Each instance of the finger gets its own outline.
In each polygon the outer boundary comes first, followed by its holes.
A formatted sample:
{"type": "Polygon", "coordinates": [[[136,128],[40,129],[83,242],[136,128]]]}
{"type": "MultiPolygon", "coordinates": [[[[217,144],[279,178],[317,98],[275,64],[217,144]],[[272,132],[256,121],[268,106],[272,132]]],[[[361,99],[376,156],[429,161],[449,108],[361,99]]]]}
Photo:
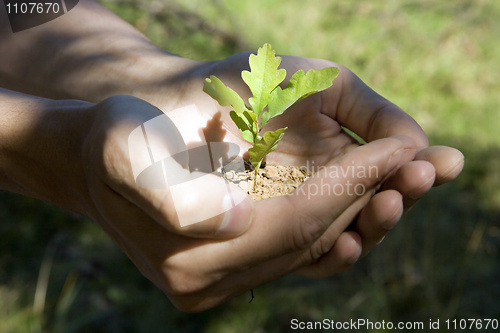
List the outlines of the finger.
{"type": "Polygon", "coordinates": [[[436,175],[434,183],[434,186],[438,186],[448,182],[456,178],[462,170],[464,165],[464,155],[458,150],[454,148],[443,146],[431,146],[421,150],[416,154],[415,160],[427,161],[433,165],[436,171],[436,175]]]}
{"type": "MultiPolygon", "coordinates": [[[[358,148],[347,154],[338,164],[330,165],[319,171],[290,196],[274,198],[257,202],[255,208],[255,218],[249,229],[242,235],[233,241],[226,242],[219,247],[220,253],[210,255],[215,256],[222,266],[233,267],[238,267],[242,265],[252,266],[290,253],[309,249],[327,229],[332,228],[332,233],[336,233],[336,237],[332,240],[332,244],[343,230],[348,226],[352,219],[361,209],[364,204],[357,207],[350,213],[352,218],[342,218],[337,221],[340,216],[353,205],[360,201],[360,196],[353,193],[354,189],[367,193],[375,191],[381,179],[399,165],[403,152],[403,142],[393,138],[376,141],[358,148]],[[360,170],[364,169],[367,172],[363,175],[351,173],[353,167],[360,170]],[[240,253],[248,253],[251,248],[252,254],[242,257],[240,253]],[[334,173],[349,170],[345,175],[334,173]],[[344,189],[344,193],[339,193],[340,189],[344,189]],[[337,190],[336,194],[333,189],[337,190]]],[[[206,265],[207,254],[199,253],[198,262],[202,267],[206,265]]],[[[308,263],[305,258],[301,264],[309,264],[315,259],[311,257],[308,263]]],[[[214,267],[206,267],[208,271],[214,267]]]]}
{"type": "MultiPolygon", "coordinates": [[[[297,195],[291,197],[297,211],[310,218],[325,221],[327,227],[347,209],[370,189],[375,189],[379,184],[380,180],[397,168],[405,154],[405,143],[395,137],[372,142],[364,146],[359,147],[342,157],[338,163],[326,166],[319,171],[303,185],[309,190],[307,194],[297,191],[297,195]],[[332,194],[330,195],[314,195],[317,189],[321,189],[320,194],[332,194]]],[[[318,230],[322,233],[327,229],[318,230]]]]}
{"type": "Polygon", "coordinates": [[[407,210],[411,207],[430,190],[434,182],[436,172],[434,167],[431,163],[424,161],[413,161],[404,165],[396,171],[397,172],[387,180],[382,187],[383,190],[390,189],[396,190],[402,194],[403,198],[404,209],[407,210]]]}
{"type": "Polygon", "coordinates": [[[265,282],[274,280],[292,271],[297,274],[314,277],[329,276],[349,268],[352,264],[359,256],[361,252],[361,244],[359,235],[355,232],[350,231],[342,233],[339,237],[337,242],[331,250],[317,265],[310,269],[297,269],[297,254],[291,253],[279,258],[267,261],[259,265],[252,267],[248,267],[225,276],[225,277],[205,288],[201,288],[194,293],[180,295],[176,294],[172,294],[168,295],[170,300],[181,310],[189,312],[199,312],[224,303],[232,298],[257,286],[265,282]]]}
{"type": "MultiPolygon", "coordinates": [[[[337,219],[323,234],[310,249],[307,255],[312,258],[314,262],[327,253],[336,242],[339,236],[350,223],[357,218],[356,226],[356,231],[361,235],[363,244],[363,256],[377,245],[383,238],[388,231],[401,217],[402,209],[401,195],[396,191],[387,191],[376,194],[372,198],[372,193],[368,193],[354,203],[341,214],[337,219]]],[[[329,269],[334,270],[333,266],[329,269]]],[[[303,259],[307,262],[308,259],[303,259]]]]}
{"type": "Polygon", "coordinates": [[[388,232],[395,226],[402,216],[403,208],[402,196],[398,191],[392,190],[387,190],[378,193],[372,197],[369,203],[364,207],[359,215],[355,225],[356,231],[360,234],[362,241],[362,256],[365,255],[381,242],[388,232]]]}
{"type": "MultiPolygon", "coordinates": [[[[389,190],[376,194],[360,215],[357,225],[358,232],[350,231],[342,232],[329,250],[314,263],[295,269],[293,273],[312,278],[318,278],[330,276],[341,272],[349,268],[356,261],[382,240],[389,228],[393,227],[402,214],[402,207],[401,196],[398,191],[389,190]]],[[[235,296],[264,282],[272,280],[282,275],[293,266],[302,261],[296,254],[291,254],[274,259],[244,271],[229,275],[205,289],[195,294],[182,296],[174,295],[168,297],[181,309],[187,309],[191,312],[197,312],[223,303],[235,296]]]]}
{"type": "Polygon", "coordinates": [[[222,276],[215,276],[201,270],[195,265],[190,265],[192,255],[189,250],[198,247],[203,247],[215,241],[207,239],[192,238],[169,232],[141,209],[113,190],[106,184],[95,178],[92,181],[92,196],[99,211],[99,218],[94,219],[118,245],[130,259],[143,275],[169,296],[188,294],[206,288],[210,289],[210,285],[220,280],[222,276]]]}
{"type": "MultiPolygon", "coordinates": [[[[210,251],[204,246],[190,248],[189,259],[190,265],[214,279],[209,291],[198,290],[189,303],[200,301],[201,308],[204,301],[202,295],[217,289],[214,285],[221,285],[220,301],[225,300],[228,296],[272,279],[313,262],[313,258],[309,249],[327,229],[337,233],[336,240],[364,204],[349,211],[351,206],[369,198],[368,194],[361,197],[347,194],[337,195],[333,193],[311,193],[314,184],[328,184],[331,188],[337,185],[347,188],[349,183],[353,187],[359,184],[366,189],[366,193],[375,191],[381,179],[399,165],[404,152],[404,144],[399,140],[391,138],[376,141],[351,151],[340,161],[312,177],[303,185],[304,193],[299,193],[292,196],[274,198],[257,202],[255,210],[255,218],[249,229],[239,237],[229,240],[211,244],[210,251]],[[350,173],[343,176],[330,175],[325,171],[340,170],[351,170],[352,166],[372,168],[372,172],[362,176],[350,173]],[[351,218],[338,218],[347,211],[351,218]]],[[[187,260],[184,254],[180,253],[168,259],[172,266],[187,260]]],[[[182,302],[186,299],[185,295],[177,297],[176,302],[182,302]]],[[[216,298],[209,302],[217,302],[216,298]]],[[[340,246],[337,251],[343,251],[340,246]]]]}
{"type": "MultiPolygon", "coordinates": [[[[136,98],[125,98],[119,99],[107,99],[107,109],[121,109],[118,115],[111,116],[106,120],[108,128],[103,131],[107,134],[101,151],[94,151],[93,158],[100,171],[100,177],[114,190],[142,209],[167,230],[187,236],[209,238],[229,238],[237,236],[246,230],[252,220],[253,212],[253,203],[246,193],[238,187],[214,175],[189,171],[189,167],[196,161],[196,166],[205,171],[212,172],[214,167],[208,147],[204,142],[200,142],[195,154],[189,154],[182,135],[172,120],[152,105],[136,98]]],[[[222,151],[221,147],[217,146],[218,150],[222,151]]],[[[197,119],[189,119],[193,122],[197,119]]]]}
{"type": "Polygon", "coordinates": [[[247,230],[253,218],[254,212],[254,203],[247,193],[237,186],[215,175],[203,175],[197,179],[197,173],[192,173],[186,182],[180,185],[172,186],[166,191],[166,196],[159,196],[155,193],[142,194],[153,202],[163,197],[165,201],[163,205],[159,203],[158,209],[149,211],[151,215],[159,223],[168,229],[185,236],[223,239],[236,237],[247,230]]]}
{"type": "Polygon", "coordinates": [[[358,260],[362,253],[362,237],[357,232],[351,231],[347,231],[341,233],[331,250],[326,253],[316,262],[310,265],[302,267],[294,271],[294,273],[311,278],[321,278],[331,276],[346,270],[349,268],[358,260]]]}
{"type": "Polygon", "coordinates": [[[320,257],[319,261],[310,265],[301,268],[295,271],[298,274],[313,278],[319,278],[333,275],[349,268],[356,260],[365,255],[378,244],[381,242],[387,233],[399,220],[402,214],[403,208],[401,195],[396,191],[384,191],[373,196],[369,203],[364,207],[359,215],[356,225],[356,232],[352,231],[342,233],[334,244],[332,249],[324,255],[320,257]]]}
{"type": "MultiPolygon", "coordinates": [[[[280,257],[268,260],[254,266],[248,265],[242,259],[243,270],[227,272],[218,281],[214,280],[210,287],[200,289],[195,293],[188,295],[169,295],[170,300],[180,308],[192,312],[197,312],[223,303],[235,296],[262,283],[273,280],[291,271],[297,274],[312,278],[317,278],[330,276],[348,269],[362,254],[362,238],[356,231],[341,232],[335,236],[335,240],[319,259],[315,263],[305,262],[309,254],[308,250],[286,254],[280,257]]],[[[351,222],[360,207],[350,212],[345,212],[340,219],[351,222]]],[[[335,228],[330,227],[325,233],[335,233],[335,228]]],[[[221,257],[213,251],[212,258],[217,258],[221,257]]],[[[230,249],[237,251],[237,247],[233,244],[230,249]]],[[[390,217],[386,222],[392,223],[390,217]]],[[[222,276],[212,273],[211,276],[222,276]]],[[[242,236],[248,236],[250,232],[242,236]]],[[[367,203],[363,202],[362,207],[367,203]]],[[[394,191],[400,197],[398,192],[394,191]]],[[[380,197],[379,201],[384,199],[380,197]]]]}
{"type": "Polygon", "coordinates": [[[324,107],[327,114],[334,119],[338,120],[341,125],[347,127],[368,142],[379,139],[399,135],[405,135],[410,137],[414,140],[418,147],[422,146],[424,147],[428,146],[428,139],[424,132],[414,119],[397,106],[384,98],[370,88],[348,69],[342,66],[338,66],[340,70],[338,77],[334,80],[333,85],[329,90],[324,93],[325,99],[324,107]]]}

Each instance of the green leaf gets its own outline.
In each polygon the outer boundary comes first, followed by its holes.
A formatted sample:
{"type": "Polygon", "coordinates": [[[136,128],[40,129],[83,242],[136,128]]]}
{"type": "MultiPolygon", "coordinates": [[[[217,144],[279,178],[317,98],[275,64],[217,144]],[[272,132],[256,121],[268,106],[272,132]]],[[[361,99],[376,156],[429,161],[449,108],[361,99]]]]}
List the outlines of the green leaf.
{"type": "Polygon", "coordinates": [[[234,111],[230,111],[230,116],[239,129],[241,133],[243,138],[253,144],[257,135],[256,116],[254,113],[247,111],[243,111],[242,113],[238,113],[234,111]]]}
{"type": "Polygon", "coordinates": [[[271,93],[286,77],[286,69],[277,69],[281,61],[281,57],[275,57],[275,52],[269,44],[264,44],[263,48],[259,48],[257,55],[251,54],[249,60],[251,71],[243,71],[241,76],[250,89],[253,95],[249,100],[249,102],[258,119],[265,106],[269,103],[271,97],[271,93]]]}
{"type": "Polygon", "coordinates": [[[266,132],[263,137],[257,140],[253,147],[248,150],[250,157],[250,162],[252,163],[256,170],[258,170],[265,156],[276,149],[278,144],[284,135],[284,131],[288,128],[284,127],[273,132],[266,132]]]}
{"type": "Polygon", "coordinates": [[[299,100],[304,98],[312,94],[326,89],[330,87],[333,81],[340,71],[335,67],[330,67],[319,70],[309,70],[305,76],[304,71],[300,70],[295,73],[290,80],[283,91],[279,86],[272,93],[272,98],[265,113],[262,116],[261,128],[272,118],[281,114],[289,107],[299,100]]]}
{"type": "Polygon", "coordinates": [[[234,111],[238,112],[242,112],[248,109],[247,108],[242,98],[233,90],[225,85],[221,80],[216,77],[212,75],[210,78],[207,78],[204,83],[203,91],[210,95],[213,98],[218,101],[221,106],[232,106],[234,111]]]}

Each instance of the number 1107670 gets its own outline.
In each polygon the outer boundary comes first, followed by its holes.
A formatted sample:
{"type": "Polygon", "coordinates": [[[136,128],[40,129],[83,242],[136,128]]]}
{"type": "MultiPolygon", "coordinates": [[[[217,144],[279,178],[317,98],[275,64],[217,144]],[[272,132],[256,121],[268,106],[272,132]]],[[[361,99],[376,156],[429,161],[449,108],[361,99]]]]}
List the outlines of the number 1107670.
{"type": "Polygon", "coordinates": [[[31,14],[35,13],[42,14],[54,13],[57,14],[60,9],[59,3],[55,2],[53,3],[49,2],[45,3],[38,2],[28,3],[23,2],[21,3],[12,3],[14,4],[9,3],[6,5],[7,13],[10,14],[27,14],[27,13],[31,14]]]}
{"type": "Polygon", "coordinates": [[[490,329],[496,330],[499,326],[498,319],[455,319],[451,320],[449,319],[445,321],[447,329],[451,329],[456,330],[456,329],[469,330],[485,330],[490,329]]]}

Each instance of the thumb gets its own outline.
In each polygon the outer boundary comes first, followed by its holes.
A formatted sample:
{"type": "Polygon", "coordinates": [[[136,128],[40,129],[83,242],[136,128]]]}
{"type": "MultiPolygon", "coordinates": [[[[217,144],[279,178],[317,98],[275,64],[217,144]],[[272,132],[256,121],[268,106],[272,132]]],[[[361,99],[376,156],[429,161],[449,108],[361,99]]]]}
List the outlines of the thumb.
{"type": "Polygon", "coordinates": [[[374,141],[352,150],[339,159],[321,168],[310,178],[290,195],[289,199],[295,208],[292,216],[287,217],[299,225],[293,231],[301,230],[300,235],[291,235],[290,239],[295,239],[294,247],[304,248],[310,246],[333,225],[338,234],[345,229],[360,210],[377,190],[384,179],[395,170],[410,156],[406,156],[414,144],[412,140],[401,140],[397,138],[387,138],[374,141]]]}
{"type": "Polygon", "coordinates": [[[187,176],[188,180],[181,184],[169,185],[168,201],[172,203],[176,217],[171,217],[168,224],[178,233],[186,236],[216,238],[232,238],[244,232],[249,226],[253,217],[254,207],[252,199],[241,189],[237,186],[211,174],[205,174],[198,172],[194,172],[187,176]]]}
{"type": "Polygon", "coordinates": [[[401,162],[414,156],[408,156],[408,151],[414,154],[413,148],[414,142],[403,137],[393,137],[374,141],[350,151],[345,155],[318,169],[313,177],[309,178],[309,182],[304,183],[293,200],[298,201],[303,210],[311,212],[311,216],[315,216],[330,221],[335,220],[345,210],[361,197],[371,193],[373,195],[385,178],[400,166],[401,162]]]}
{"type": "MultiPolygon", "coordinates": [[[[415,145],[411,139],[387,138],[374,141],[350,151],[341,158],[321,168],[303,184],[288,195],[256,202],[255,218],[250,229],[238,241],[232,245],[235,253],[244,249],[252,249],[252,257],[247,259],[256,262],[289,254],[298,250],[308,249],[305,253],[314,255],[311,246],[316,243],[320,248],[317,253],[327,251],[363,207],[385,177],[412,156],[405,157],[407,151],[411,152],[415,145]],[[325,239],[315,242],[328,231],[325,239]],[[365,193],[360,196],[362,187],[365,193]]],[[[241,263],[241,257],[235,258],[229,253],[221,259],[226,263],[241,263]]],[[[292,256],[292,265],[304,262],[292,256]]]]}
{"type": "Polygon", "coordinates": [[[246,230],[253,216],[253,202],[249,196],[238,187],[213,174],[230,162],[234,166],[243,160],[235,160],[240,150],[237,145],[224,142],[212,142],[207,144],[204,138],[200,138],[199,130],[205,121],[200,117],[196,108],[183,108],[152,118],[132,131],[128,138],[128,144],[134,180],[138,188],[140,198],[132,199],[154,219],[168,230],[186,236],[208,238],[229,238],[237,236],[246,230]]]}

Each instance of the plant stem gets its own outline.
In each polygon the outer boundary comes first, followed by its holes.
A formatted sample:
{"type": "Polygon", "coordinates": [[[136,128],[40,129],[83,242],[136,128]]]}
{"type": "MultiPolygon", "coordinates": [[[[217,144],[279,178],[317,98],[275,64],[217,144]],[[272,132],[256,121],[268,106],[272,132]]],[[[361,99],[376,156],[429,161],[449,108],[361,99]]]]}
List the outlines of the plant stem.
{"type": "MultiPolygon", "coordinates": [[[[261,129],[259,125],[259,119],[256,119],[255,121],[256,129],[257,129],[256,133],[257,133],[254,137],[254,142],[253,146],[255,147],[255,145],[257,142],[261,129]]],[[[258,169],[257,167],[256,169],[254,165],[255,170],[254,184],[253,189],[254,193],[256,192],[256,188],[258,173],[258,169]]]]}
{"type": "Polygon", "coordinates": [[[254,185],[253,190],[255,194],[256,191],[256,187],[257,181],[258,171],[259,170],[255,169],[254,185]]]}

